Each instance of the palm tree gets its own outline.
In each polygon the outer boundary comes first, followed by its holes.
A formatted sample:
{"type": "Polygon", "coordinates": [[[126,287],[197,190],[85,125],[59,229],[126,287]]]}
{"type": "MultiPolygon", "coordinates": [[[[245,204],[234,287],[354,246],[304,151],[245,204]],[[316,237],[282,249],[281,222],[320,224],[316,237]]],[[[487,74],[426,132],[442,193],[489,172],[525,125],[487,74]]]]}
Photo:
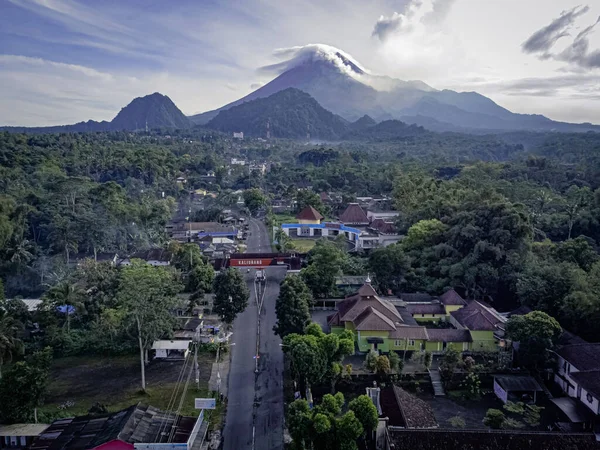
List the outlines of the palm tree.
{"type": "Polygon", "coordinates": [[[83,299],[85,295],[85,292],[78,284],[67,281],[63,281],[54,286],[47,292],[46,297],[50,302],[54,308],[65,306],[66,322],[67,332],[70,332],[70,320],[71,314],[78,310],[81,314],[83,307],[83,299]]]}
{"type": "Polygon", "coordinates": [[[10,361],[15,353],[20,353],[23,348],[23,344],[19,336],[23,328],[22,324],[7,313],[0,310],[0,379],[2,378],[2,374],[1,370],[5,360],[10,361]]]}

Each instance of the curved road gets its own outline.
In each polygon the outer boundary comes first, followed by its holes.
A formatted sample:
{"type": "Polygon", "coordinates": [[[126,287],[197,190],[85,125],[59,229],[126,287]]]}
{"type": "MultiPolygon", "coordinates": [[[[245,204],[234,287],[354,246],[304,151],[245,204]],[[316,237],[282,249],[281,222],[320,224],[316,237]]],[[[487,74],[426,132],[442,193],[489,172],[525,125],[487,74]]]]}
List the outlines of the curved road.
{"type": "MultiPolygon", "coordinates": [[[[267,280],[260,316],[259,348],[258,373],[255,373],[255,360],[258,320],[258,307],[253,285],[254,277],[254,269],[246,277],[251,294],[247,308],[234,321],[233,327],[231,364],[228,381],[228,404],[223,438],[225,450],[258,450],[267,449],[283,450],[283,353],[280,347],[281,340],[272,331],[276,322],[275,303],[279,293],[279,284],[286,274],[284,268],[270,268],[266,270],[267,280]]],[[[264,224],[257,219],[249,219],[250,231],[247,241],[248,253],[271,253],[270,237],[264,224]]]]}

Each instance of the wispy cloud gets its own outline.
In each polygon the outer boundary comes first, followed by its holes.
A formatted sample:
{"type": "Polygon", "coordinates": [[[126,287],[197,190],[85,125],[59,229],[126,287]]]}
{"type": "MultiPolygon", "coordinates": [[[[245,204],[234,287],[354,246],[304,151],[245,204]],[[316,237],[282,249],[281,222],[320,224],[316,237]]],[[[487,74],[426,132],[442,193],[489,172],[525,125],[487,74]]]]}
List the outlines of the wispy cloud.
{"type": "Polygon", "coordinates": [[[588,6],[581,7],[579,6],[567,11],[563,11],[559,17],[555,19],[548,25],[538,30],[529,37],[522,45],[523,52],[531,54],[537,54],[540,59],[552,59],[569,63],[587,69],[600,68],[600,50],[589,50],[589,36],[597,24],[600,23],[600,16],[593,25],[588,26],[576,35],[572,42],[563,51],[553,52],[552,50],[560,39],[570,37],[575,22],[577,18],[586,14],[589,10],[588,6]]]}
{"type": "Polygon", "coordinates": [[[395,34],[412,33],[420,24],[429,25],[436,25],[442,22],[450,11],[455,0],[410,0],[401,12],[394,12],[389,16],[382,15],[376,23],[372,32],[372,36],[378,37],[382,42],[395,34]]]}
{"type": "Polygon", "coordinates": [[[0,55],[0,97],[3,105],[10,105],[10,108],[0,108],[0,125],[20,125],[37,126],[67,124],[89,119],[100,120],[111,120],[122,107],[130,102],[134,97],[141,96],[157,91],[167,95],[187,114],[198,112],[198,99],[226,96],[232,87],[226,83],[219,87],[206,84],[196,77],[188,77],[161,72],[149,74],[139,77],[102,72],[89,67],[15,55],[0,55]]]}

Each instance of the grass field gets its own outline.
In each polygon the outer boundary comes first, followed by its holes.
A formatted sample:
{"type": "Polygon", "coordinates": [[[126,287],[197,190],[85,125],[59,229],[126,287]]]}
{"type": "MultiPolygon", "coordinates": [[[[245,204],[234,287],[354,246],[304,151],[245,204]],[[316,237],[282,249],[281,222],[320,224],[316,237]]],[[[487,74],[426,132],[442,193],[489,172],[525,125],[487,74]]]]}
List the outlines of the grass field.
{"type": "MultiPolygon", "coordinates": [[[[41,419],[52,420],[56,418],[87,414],[90,407],[97,402],[106,406],[109,411],[117,411],[141,402],[165,410],[169,407],[169,403],[176,405],[168,409],[177,409],[189,371],[186,369],[181,383],[177,383],[183,366],[183,361],[152,361],[146,368],[147,389],[145,393],[141,391],[140,363],[137,354],[119,357],[104,357],[98,356],[61,358],[54,361],[44,406],[38,409],[41,419]],[[75,405],[62,410],[57,407],[69,401],[75,405]],[[174,391],[176,400],[171,401],[174,391]],[[174,389],[179,385],[178,391],[174,389]]],[[[194,397],[213,397],[208,390],[208,386],[214,355],[202,352],[198,356],[200,371],[199,389],[196,385],[194,372],[191,373],[189,386],[182,404],[181,415],[198,416],[199,410],[194,409],[194,397]]],[[[217,409],[213,411],[210,419],[213,430],[219,428],[225,408],[219,403],[217,409]]]]}
{"type": "Polygon", "coordinates": [[[291,243],[292,242],[296,250],[301,253],[305,253],[309,251],[315,246],[316,240],[317,239],[303,238],[301,239],[292,239],[291,243]]]}
{"type": "Polygon", "coordinates": [[[297,219],[295,218],[295,214],[274,214],[273,217],[273,226],[277,227],[284,223],[297,223],[297,219]]]}

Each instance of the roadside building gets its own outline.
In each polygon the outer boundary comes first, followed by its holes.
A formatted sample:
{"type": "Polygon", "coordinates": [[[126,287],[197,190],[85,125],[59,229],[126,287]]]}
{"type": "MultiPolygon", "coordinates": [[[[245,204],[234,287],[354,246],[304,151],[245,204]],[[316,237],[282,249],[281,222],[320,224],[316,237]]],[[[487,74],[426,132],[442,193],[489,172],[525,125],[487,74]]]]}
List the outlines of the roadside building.
{"type": "Polygon", "coordinates": [[[557,366],[558,370],[554,377],[555,381],[568,396],[577,399],[591,411],[596,416],[600,415],[600,343],[586,343],[582,344],[567,345],[562,347],[556,351],[558,357],[557,366]]]}
{"type": "Polygon", "coordinates": [[[99,449],[103,450],[164,449],[172,449],[191,450],[198,439],[202,440],[207,427],[202,410],[198,418],[165,412],[151,406],[139,404],[114,413],[99,415],[80,416],[56,420],[35,439],[29,448],[33,450],[68,450],[99,449]]]}
{"type": "MultiPolygon", "coordinates": [[[[438,299],[409,303],[399,299],[383,298],[378,295],[368,280],[354,293],[335,303],[336,311],[328,317],[327,324],[332,333],[338,333],[345,329],[351,330],[355,333],[358,350],[363,353],[373,349],[384,352],[395,351],[430,351],[435,354],[444,352],[449,347],[461,352],[483,352],[500,350],[504,345],[503,337],[505,318],[501,316],[493,309],[473,300],[468,302],[453,291],[448,291],[438,299]],[[446,328],[427,328],[428,322],[441,322],[446,322],[446,328]]],[[[427,294],[402,294],[406,297],[420,299],[427,298],[427,294]]]]}
{"type": "Polygon", "coordinates": [[[164,249],[160,249],[156,248],[137,252],[128,257],[121,259],[118,264],[124,266],[131,265],[131,261],[134,259],[140,259],[153,266],[169,266],[171,262],[173,256],[172,252],[164,249]]]}
{"type": "Polygon", "coordinates": [[[153,342],[151,349],[155,351],[154,359],[162,359],[179,360],[184,359],[188,356],[190,345],[193,341],[190,339],[175,339],[173,340],[158,340],[153,342]]]}
{"type": "Polygon", "coordinates": [[[0,425],[0,449],[28,449],[35,438],[36,438],[47,429],[51,425],[45,424],[12,424],[10,425],[0,425]]]}

